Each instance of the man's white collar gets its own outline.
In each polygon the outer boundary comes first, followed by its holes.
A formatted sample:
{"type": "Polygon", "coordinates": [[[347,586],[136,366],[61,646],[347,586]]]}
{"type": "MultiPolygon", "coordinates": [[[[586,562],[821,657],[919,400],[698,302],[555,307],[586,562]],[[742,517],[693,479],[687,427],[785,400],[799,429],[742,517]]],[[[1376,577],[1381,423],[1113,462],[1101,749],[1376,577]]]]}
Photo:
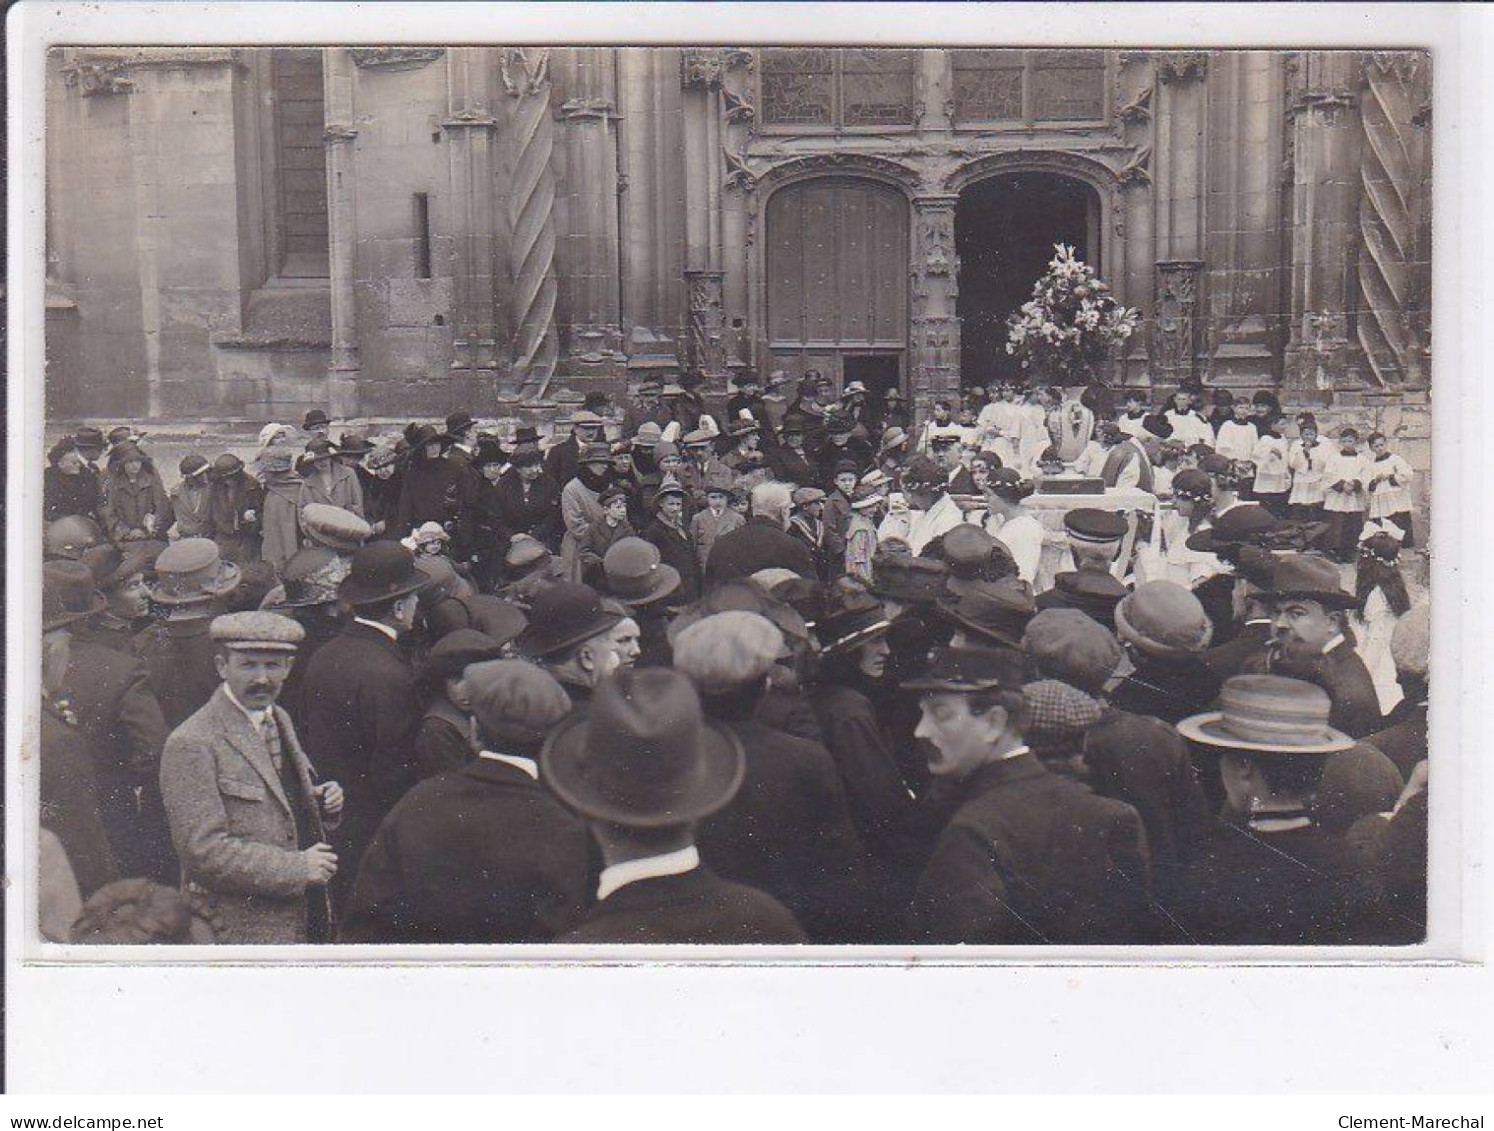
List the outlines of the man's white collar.
{"type": "Polygon", "coordinates": [[[625,885],[645,879],[671,876],[689,873],[700,865],[700,856],[694,844],[669,853],[626,861],[606,868],[600,873],[597,900],[604,900],[625,885]]]}
{"type": "Polygon", "coordinates": [[[516,767],[525,773],[533,780],[539,781],[538,765],[534,759],[484,750],[479,752],[479,758],[496,761],[516,767]]]}
{"type": "Polygon", "coordinates": [[[381,622],[355,616],[353,619],[357,623],[374,628],[378,630],[387,636],[393,641],[398,642],[398,632],[393,628],[381,622]]]}

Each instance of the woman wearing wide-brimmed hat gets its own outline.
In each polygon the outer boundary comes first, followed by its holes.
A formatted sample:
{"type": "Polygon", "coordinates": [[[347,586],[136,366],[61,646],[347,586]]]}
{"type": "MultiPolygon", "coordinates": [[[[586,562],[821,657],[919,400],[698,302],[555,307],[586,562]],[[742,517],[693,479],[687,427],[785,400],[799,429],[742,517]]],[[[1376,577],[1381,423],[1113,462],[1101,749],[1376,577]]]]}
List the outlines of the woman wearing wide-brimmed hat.
{"type": "Polygon", "coordinates": [[[107,488],[101,511],[106,531],[114,541],[145,540],[164,537],[174,520],[168,493],[151,459],[135,442],[127,440],[115,445],[108,458],[107,488]]]}
{"type": "Polygon", "coordinates": [[[97,516],[102,502],[101,482],[89,467],[74,438],[68,435],[57,443],[48,451],[48,466],[43,473],[44,518],[48,522],[70,515],[97,516]]]}

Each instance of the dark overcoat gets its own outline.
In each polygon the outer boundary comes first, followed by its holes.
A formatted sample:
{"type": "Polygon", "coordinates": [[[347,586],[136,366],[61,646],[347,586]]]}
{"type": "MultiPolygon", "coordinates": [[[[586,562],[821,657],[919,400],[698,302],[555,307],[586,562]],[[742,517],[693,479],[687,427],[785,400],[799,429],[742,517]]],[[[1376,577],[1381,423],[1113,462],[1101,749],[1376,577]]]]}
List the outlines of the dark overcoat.
{"type": "Polygon", "coordinates": [[[698,845],[720,876],[766,891],[790,910],[815,941],[861,941],[867,898],[862,847],[849,815],[845,793],[833,760],[823,746],[790,735],[753,720],[723,720],[723,725],[739,739],[747,759],[743,784],[726,808],[706,820],[698,830],[698,845]]]}
{"type": "Polygon", "coordinates": [[[760,570],[773,567],[789,569],[807,579],[818,580],[818,574],[813,555],[804,543],[787,532],[775,521],[762,517],[751,517],[743,526],[718,538],[711,550],[704,572],[705,589],[710,590],[726,581],[746,577],[760,570]]]}
{"type": "Polygon", "coordinates": [[[155,694],[145,662],[98,643],[73,639],[66,685],[67,697],[77,718],[84,748],[94,759],[100,811],[114,856],[125,873],[171,881],[177,867],[170,847],[156,784],[160,755],[170,728],[155,694]]]}
{"type": "Polygon", "coordinates": [[[1142,822],[1134,807],[1100,796],[1073,779],[1052,774],[1030,752],[982,766],[966,779],[962,802],[939,837],[916,888],[910,922],[916,941],[930,943],[1054,943],[1087,944],[1133,941],[1139,925],[1151,921],[1146,838],[1142,822]]]}
{"type": "Polygon", "coordinates": [[[355,621],[317,651],[302,680],[307,713],[306,743],[325,774],[343,785],[347,797],[340,831],[333,843],[340,858],[339,881],[333,887],[336,896],[352,883],[360,856],[384,817],[415,781],[412,739],[421,717],[415,676],[402,644],[375,628],[355,621]]]}
{"type": "Polygon", "coordinates": [[[1366,666],[1352,644],[1345,640],[1327,652],[1306,664],[1294,661],[1273,660],[1265,653],[1247,665],[1248,671],[1268,671],[1315,682],[1328,693],[1331,704],[1329,724],[1355,738],[1363,738],[1379,730],[1383,723],[1378,697],[1366,666]]]}
{"type": "Polygon", "coordinates": [[[700,562],[693,542],[686,532],[656,518],[644,528],[641,536],[655,546],[659,551],[662,563],[672,566],[680,575],[679,602],[684,603],[694,602],[702,594],[702,582],[700,562]]]}
{"type": "Polygon", "coordinates": [[[517,471],[511,470],[502,476],[498,484],[495,501],[502,523],[509,532],[529,534],[554,550],[560,536],[560,486],[548,474],[542,474],[528,486],[528,494],[517,471]]]}
{"type": "Polygon", "coordinates": [[[863,843],[871,853],[885,859],[897,854],[897,837],[910,818],[915,801],[900,773],[891,740],[866,693],[843,683],[824,682],[814,691],[813,704],[826,747],[837,768],[847,796],[850,814],[863,843]]]}
{"type": "Polygon", "coordinates": [[[792,914],[770,895],[750,887],[722,879],[703,864],[681,875],[643,879],[626,885],[592,906],[576,927],[556,941],[566,943],[713,944],[717,945],[803,943],[808,941],[792,914]]]}
{"type": "Polygon", "coordinates": [[[364,856],[342,925],[341,942],[483,943],[548,941],[577,922],[594,885],[595,866],[586,827],[519,767],[480,757],[462,768],[427,779],[413,788],[387,816],[364,856]]]}
{"type": "Polygon", "coordinates": [[[1157,718],[1173,726],[1186,717],[1210,710],[1219,695],[1220,683],[1212,670],[1195,656],[1184,659],[1166,661],[1134,653],[1135,670],[1118,684],[1108,696],[1114,707],[1132,714],[1157,718]]]}
{"type": "Polygon", "coordinates": [[[44,702],[41,715],[39,784],[40,825],[52,831],[63,846],[82,897],[86,900],[94,891],[121,876],[103,821],[95,765],[75,716],[69,721],[51,702],[44,702]]]}
{"type": "Polygon", "coordinates": [[[204,705],[219,685],[210,633],[211,615],[184,620],[158,622],[148,627],[137,637],[136,650],[149,669],[149,682],[169,729],[174,729],[204,705]]]}

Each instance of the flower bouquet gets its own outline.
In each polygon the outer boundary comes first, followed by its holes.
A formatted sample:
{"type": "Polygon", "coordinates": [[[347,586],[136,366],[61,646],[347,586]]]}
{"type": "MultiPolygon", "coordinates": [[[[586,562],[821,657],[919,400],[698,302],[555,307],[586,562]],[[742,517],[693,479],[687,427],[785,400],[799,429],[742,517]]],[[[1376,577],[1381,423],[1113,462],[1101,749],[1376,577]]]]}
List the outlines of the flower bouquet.
{"type": "Polygon", "coordinates": [[[1018,360],[1033,382],[1071,387],[1107,382],[1107,361],[1113,348],[1124,343],[1135,331],[1140,313],[1119,303],[1089,265],[1076,257],[1073,247],[1057,243],[1046,273],[1035,282],[1031,299],[1009,318],[1006,352],[1018,360]]]}

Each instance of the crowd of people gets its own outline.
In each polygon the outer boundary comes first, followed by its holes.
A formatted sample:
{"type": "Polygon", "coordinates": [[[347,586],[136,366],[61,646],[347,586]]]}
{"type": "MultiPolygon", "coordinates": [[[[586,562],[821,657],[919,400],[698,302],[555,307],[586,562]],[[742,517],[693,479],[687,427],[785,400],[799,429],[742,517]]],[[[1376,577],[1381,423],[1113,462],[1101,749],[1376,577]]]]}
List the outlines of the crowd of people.
{"type": "Polygon", "coordinates": [[[1275,396],[1186,387],[1154,407],[1146,390],[1091,387],[1079,397],[1006,383],[934,404],[919,422],[901,396],[805,376],[740,374],[722,407],[707,406],[698,380],[644,382],[625,398],[577,397],[550,428],[455,413],[380,436],[308,412],[300,425],[266,424],[254,455],[188,453],[170,490],[138,430],[81,428],[53,445],[44,479],[40,929],[54,942],[513,943],[1407,944],[1425,935],[1429,612],[1401,572],[1412,538],[1412,467],[1379,435],[1344,427],[1327,443],[1310,412],[1286,421],[1275,396]]]}

